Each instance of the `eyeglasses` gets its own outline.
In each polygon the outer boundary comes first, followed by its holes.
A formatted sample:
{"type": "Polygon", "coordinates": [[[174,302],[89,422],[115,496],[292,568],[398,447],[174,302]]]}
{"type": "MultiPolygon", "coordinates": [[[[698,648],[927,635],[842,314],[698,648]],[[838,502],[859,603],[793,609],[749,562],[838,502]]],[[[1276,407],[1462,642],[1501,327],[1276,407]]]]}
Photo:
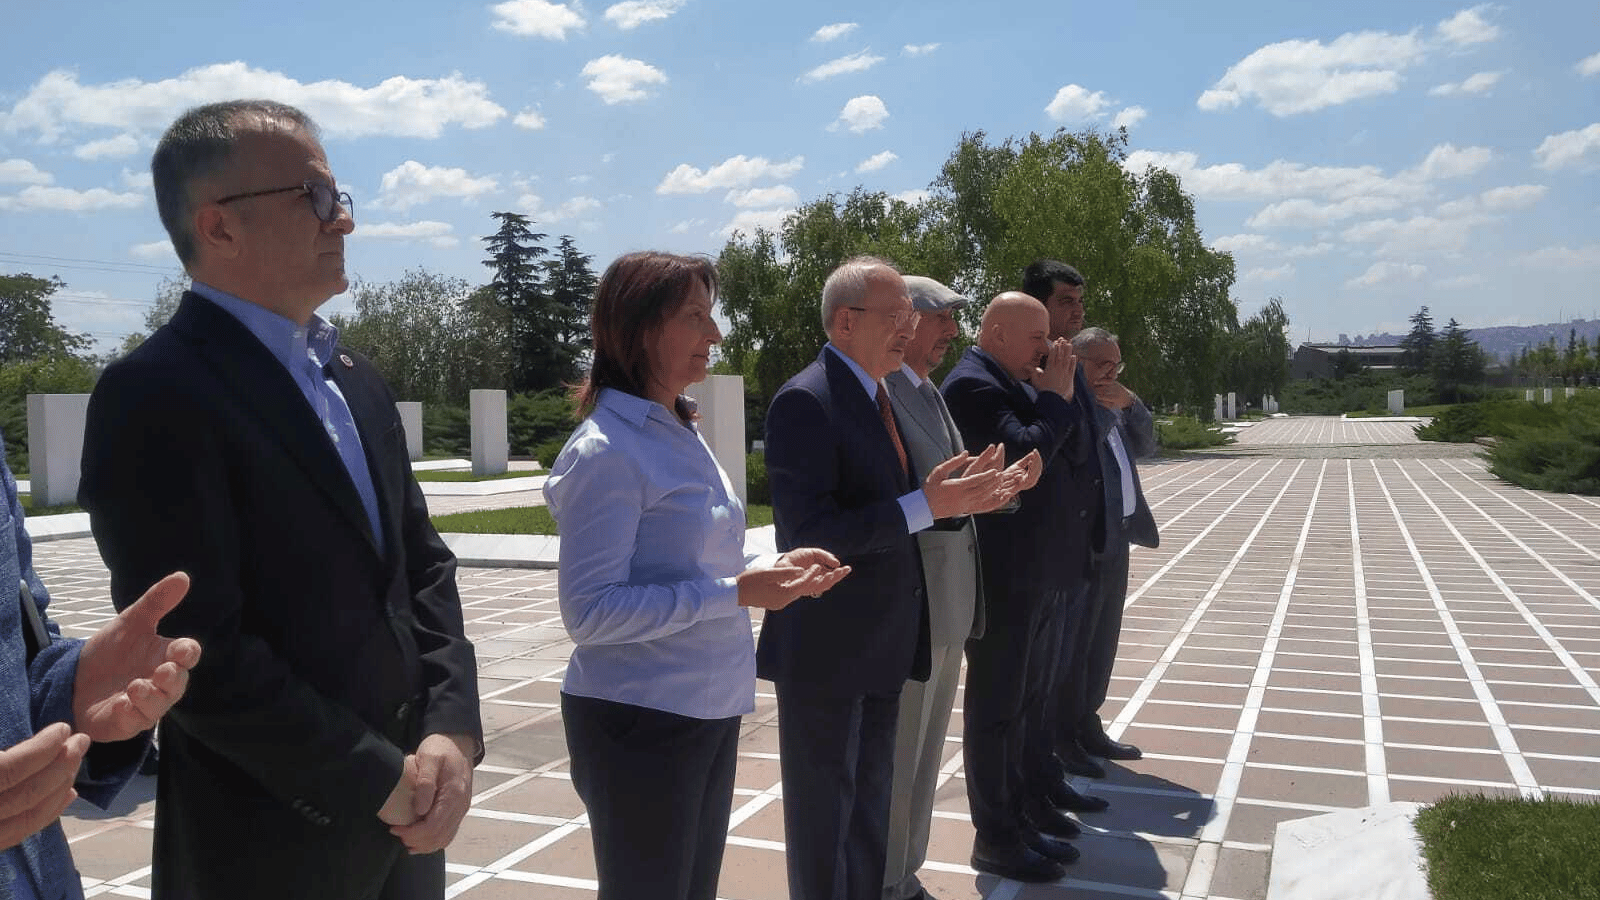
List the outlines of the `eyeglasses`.
{"type": "Polygon", "coordinates": [[[1124,372],[1126,364],[1124,361],[1096,360],[1084,359],[1084,362],[1097,368],[1103,371],[1109,371],[1114,375],[1119,375],[1124,372]]]}
{"type": "Polygon", "coordinates": [[[314,214],[324,223],[335,221],[340,206],[353,217],[353,201],[347,192],[337,192],[330,186],[324,183],[308,181],[297,185],[242,193],[227,196],[214,201],[220,205],[238,200],[294,191],[303,191],[310,201],[314,214]]]}
{"type": "Polygon", "coordinates": [[[891,322],[896,330],[907,327],[914,329],[920,324],[921,312],[914,310],[907,310],[893,311],[881,309],[877,310],[853,306],[845,308],[855,311],[879,313],[890,317],[891,322]]]}

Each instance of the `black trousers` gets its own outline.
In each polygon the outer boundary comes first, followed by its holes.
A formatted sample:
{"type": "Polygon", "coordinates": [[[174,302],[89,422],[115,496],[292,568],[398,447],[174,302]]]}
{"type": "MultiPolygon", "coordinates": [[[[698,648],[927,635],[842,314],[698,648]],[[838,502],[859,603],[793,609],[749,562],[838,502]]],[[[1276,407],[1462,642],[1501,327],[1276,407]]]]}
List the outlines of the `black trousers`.
{"type": "Polygon", "coordinates": [[[818,693],[805,685],[776,683],[789,896],[793,900],[880,900],[885,871],[899,692],[844,695],[818,693]]]}
{"type": "Polygon", "coordinates": [[[1064,658],[1056,723],[1058,746],[1064,747],[1081,735],[1101,733],[1103,728],[1098,712],[1106,698],[1118,648],[1129,574],[1129,555],[1126,540],[1119,539],[1120,551],[1096,555],[1084,602],[1084,613],[1072,653],[1064,658]]]}
{"type": "MultiPolygon", "coordinates": [[[[968,642],[966,685],[963,704],[963,748],[969,806],[975,831],[984,842],[995,845],[1016,844],[1026,827],[1021,816],[1030,798],[1042,795],[1060,772],[1054,761],[1054,697],[1064,624],[1075,611],[1062,594],[1033,599],[1005,596],[999,602],[1028,602],[1032,608],[1021,622],[1014,617],[991,618],[983,637],[968,642]]],[[[985,589],[991,603],[998,592],[985,589]]]]}
{"type": "Polygon", "coordinates": [[[715,898],[731,808],[740,717],[703,720],[654,709],[562,693],[561,702],[574,786],[588,811],[596,861],[599,900],[711,900],[715,898]]]}
{"type": "Polygon", "coordinates": [[[415,855],[403,852],[391,869],[389,876],[375,900],[441,900],[445,893],[445,855],[444,850],[429,854],[415,855]]]}

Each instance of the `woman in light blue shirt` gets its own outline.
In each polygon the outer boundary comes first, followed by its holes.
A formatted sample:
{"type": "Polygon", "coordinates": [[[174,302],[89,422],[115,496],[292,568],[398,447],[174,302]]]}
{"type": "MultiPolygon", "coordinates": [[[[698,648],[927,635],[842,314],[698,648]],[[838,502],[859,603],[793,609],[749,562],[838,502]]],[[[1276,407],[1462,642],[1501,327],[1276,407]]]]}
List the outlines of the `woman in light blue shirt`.
{"type": "Polygon", "coordinates": [[[592,312],[593,362],[589,378],[579,391],[579,410],[587,416],[556,459],[543,491],[560,530],[559,606],[575,647],[563,686],[562,709],[575,787],[589,812],[601,900],[714,899],[732,799],[740,716],[754,709],[754,645],[748,606],[779,610],[798,597],[820,595],[849,572],[830,553],[808,548],[752,562],[744,556],[745,507],[697,429],[693,402],[681,392],[706,376],[711,346],[722,339],[712,313],[717,284],[715,266],[706,258],[643,251],[613,261],[599,282],[592,312]]]}

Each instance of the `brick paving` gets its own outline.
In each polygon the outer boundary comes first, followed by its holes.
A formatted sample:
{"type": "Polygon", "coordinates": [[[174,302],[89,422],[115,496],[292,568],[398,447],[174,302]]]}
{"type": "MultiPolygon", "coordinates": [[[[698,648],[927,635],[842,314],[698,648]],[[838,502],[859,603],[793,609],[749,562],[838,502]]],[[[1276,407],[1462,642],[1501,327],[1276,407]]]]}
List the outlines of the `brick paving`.
{"type": "MultiPolygon", "coordinates": [[[[1061,884],[1025,886],[975,874],[967,864],[971,843],[961,769],[959,695],[924,882],[938,898],[1201,898],[1257,900],[1265,894],[1276,822],[1394,799],[1426,801],[1460,790],[1595,799],[1600,781],[1600,498],[1531,492],[1500,483],[1458,447],[1369,443],[1397,438],[1391,431],[1352,432],[1337,420],[1275,420],[1271,425],[1353,442],[1339,447],[1285,446],[1281,455],[1261,446],[1142,464],[1141,473],[1164,538],[1160,550],[1135,549],[1123,643],[1107,708],[1112,732],[1145,748],[1144,761],[1110,765],[1107,780],[1085,786],[1113,801],[1110,811],[1084,817],[1083,857],[1061,884]]],[[[476,775],[474,807],[449,853],[451,897],[592,898],[595,887],[585,819],[569,780],[556,698],[570,646],[559,623],[554,572],[471,568],[460,577],[469,631],[478,646],[488,758],[476,775]]],[[[756,713],[745,720],[733,817],[719,895],[730,900],[785,897],[775,707],[768,685],[760,682],[756,713]]],[[[147,897],[152,785],[142,779],[110,815],[75,805],[65,823],[90,896],[147,897]]],[[[105,576],[90,540],[40,544],[35,555],[56,598],[52,611],[69,632],[82,634],[106,619],[105,576]]]]}

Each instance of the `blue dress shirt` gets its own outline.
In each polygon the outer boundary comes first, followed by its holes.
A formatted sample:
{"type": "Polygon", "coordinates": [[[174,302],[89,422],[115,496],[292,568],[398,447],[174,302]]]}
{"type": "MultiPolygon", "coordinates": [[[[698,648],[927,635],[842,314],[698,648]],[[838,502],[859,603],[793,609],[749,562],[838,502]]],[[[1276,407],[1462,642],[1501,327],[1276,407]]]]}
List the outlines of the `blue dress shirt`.
{"type": "Polygon", "coordinates": [[[576,429],[553,464],[543,492],[560,531],[559,601],[564,623],[575,644],[562,689],[568,694],[636,705],[702,719],[719,719],[750,713],[754,708],[754,645],[749,612],[739,605],[736,579],[750,561],[744,553],[745,508],[698,430],[658,403],[612,389],[602,389],[595,410],[576,429]]]}
{"type": "Polygon", "coordinates": [[[250,331],[288,371],[321,424],[357,490],[370,525],[373,538],[380,553],[385,549],[376,493],[361,439],[348,404],[338,386],[324,371],[332,359],[338,336],[338,329],[314,313],[309,324],[303,326],[254,303],[233,296],[202,282],[194,281],[191,290],[226,310],[250,331]]]}
{"type": "MultiPolygon", "coordinates": [[[[899,503],[907,523],[908,533],[916,533],[932,526],[935,520],[923,490],[920,488],[900,497],[899,503]]],[[[875,407],[877,403],[876,397],[878,389],[887,390],[880,380],[873,379],[859,364],[833,346],[830,341],[825,347],[847,365],[860,382],[869,399],[875,407]]]]}

